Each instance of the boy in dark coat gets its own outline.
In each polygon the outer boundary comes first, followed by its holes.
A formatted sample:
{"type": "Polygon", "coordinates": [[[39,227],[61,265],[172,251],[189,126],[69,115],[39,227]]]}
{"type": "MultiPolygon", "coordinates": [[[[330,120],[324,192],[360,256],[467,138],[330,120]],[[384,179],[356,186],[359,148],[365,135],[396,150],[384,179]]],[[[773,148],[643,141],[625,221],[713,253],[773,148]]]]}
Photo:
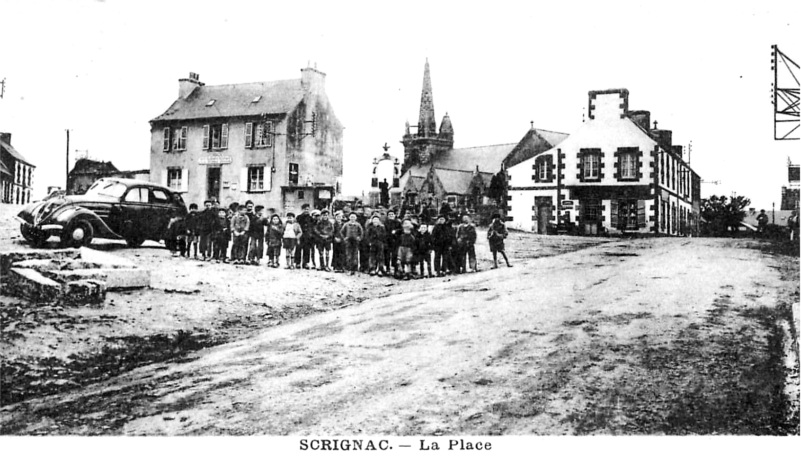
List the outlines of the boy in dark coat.
{"type": "Polygon", "coordinates": [[[246,208],[244,205],[240,205],[236,215],[235,214],[231,222],[231,231],[233,235],[233,244],[231,257],[233,264],[243,264],[245,261],[248,242],[248,237],[247,232],[249,228],[249,221],[246,212],[246,208]]]}
{"type": "Polygon", "coordinates": [[[445,216],[439,216],[431,232],[431,237],[434,253],[434,270],[439,278],[444,276],[445,272],[451,270],[450,261],[450,252],[452,244],[452,238],[450,228],[446,222],[445,216]]]}
{"type": "Polygon", "coordinates": [[[341,235],[343,241],[345,245],[346,257],[346,264],[352,276],[358,268],[359,259],[359,245],[364,236],[364,232],[362,227],[358,222],[356,212],[351,212],[349,216],[349,221],[342,226],[341,235]]]}
{"type": "Polygon", "coordinates": [[[284,227],[278,214],[272,214],[267,230],[267,243],[268,267],[278,268],[281,265],[279,261],[284,231],[284,227]]]}
{"type": "Polygon", "coordinates": [[[508,232],[504,223],[500,219],[500,215],[496,213],[492,217],[492,221],[490,224],[487,234],[490,250],[493,256],[493,269],[498,268],[497,253],[500,252],[504,259],[508,267],[512,267],[505,253],[504,243],[504,239],[508,236],[508,232]]]}
{"type": "Polygon", "coordinates": [[[320,213],[313,229],[316,247],[319,255],[319,270],[324,271],[331,271],[330,265],[330,255],[334,234],[334,226],[329,217],[329,210],[323,209],[320,213]]]}
{"type": "Polygon", "coordinates": [[[225,209],[218,209],[216,218],[212,230],[212,243],[213,249],[212,256],[215,262],[225,262],[228,248],[228,243],[230,239],[230,222],[225,209]]]}
{"type": "Polygon", "coordinates": [[[334,226],[334,235],[332,257],[332,265],[335,272],[342,272],[344,269],[344,261],[345,257],[344,248],[344,243],[341,236],[341,230],[344,223],[344,215],[341,210],[336,212],[334,226]]]}
{"type": "Polygon", "coordinates": [[[379,215],[374,215],[367,227],[366,234],[366,240],[369,247],[369,272],[372,277],[380,271],[381,275],[387,275],[387,270],[384,261],[385,246],[386,238],[386,231],[380,220],[379,215]]]}
{"type": "Polygon", "coordinates": [[[189,207],[189,212],[186,218],[185,222],[187,249],[186,256],[191,258],[192,254],[196,260],[197,259],[198,247],[198,205],[192,202],[189,207]]]}
{"type": "Polygon", "coordinates": [[[301,213],[295,220],[302,230],[302,233],[298,241],[298,245],[294,253],[295,267],[308,269],[310,260],[313,260],[313,255],[314,245],[312,231],[313,223],[313,219],[310,213],[310,207],[308,203],[301,206],[301,213]]]}
{"type": "Polygon", "coordinates": [[[433,248],[433,239],[432,235],[429,231],[429,227],[426,223],[421,223],[418,230],[418,239],[416,252],[418,261],[420,266],[420,276],[425,278],[425,268],[428,267],[428,277],[433,277],[432,269],[431,256],[433,248]]]}
{"type": "Polygon", "coordinates": [[[457,244],[459,247],[459,255],[458,266],[463,274],[467,272],[467,260],[469,257],[469,264],[474,272],[478,272],[475,251],[475,244],[477,237],[476,230],[471,220],[470,215],[463,215],[463,223],[458,227],[456,235],[457,244]]]}
{"type": "Polygon", "coordinates": [[[199,236],[199,248],[201,256],[204,261],[211,258],[212,254],[211,241],[211,236],[213,224],[217,216],[216,210],[212,207],[213,203],[211,200],[204,200],[204,210],[198,215],[197,224],[197,229],[199,236]]]}
{"type": "Polygon", "coordinates": [[[254,213],[249,216],[249,223],[248,236],[249,240],[248,263],[255,265],[259,265],[264,253],[265,231],[268,221],[264,215],[263,206],[257,206],[254,213]]]}
{"type": "Polygon", "coordinates": [[[385,265],[387,268],[392,267],[394,273],[397,275],[398,270],[397,265],[397,242],[399,237],[402,232],[401,226],[401,222],[396,218],[396,214],[394,210],[388,210],[385,224],[386,236],[385,259],[385,265]]]}

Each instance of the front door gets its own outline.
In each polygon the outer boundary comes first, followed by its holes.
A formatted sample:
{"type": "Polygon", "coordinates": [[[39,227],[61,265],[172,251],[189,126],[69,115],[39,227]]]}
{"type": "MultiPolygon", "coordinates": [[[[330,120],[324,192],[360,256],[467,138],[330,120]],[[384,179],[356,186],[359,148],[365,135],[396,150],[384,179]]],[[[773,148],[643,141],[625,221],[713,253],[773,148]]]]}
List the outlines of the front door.
{"type": "Polygon", "coordinates": [[[551,219],[551,205],[540,205],[538,208],[538,234],[547,234],[547,228],[551,219]]]}
{"type": "Polygon", "coordinates": [[[212,199],[219,200],[220,191],[220,187],[221,169],[218,167],[211,167],[207,169],[207,199],[212,199]]]}

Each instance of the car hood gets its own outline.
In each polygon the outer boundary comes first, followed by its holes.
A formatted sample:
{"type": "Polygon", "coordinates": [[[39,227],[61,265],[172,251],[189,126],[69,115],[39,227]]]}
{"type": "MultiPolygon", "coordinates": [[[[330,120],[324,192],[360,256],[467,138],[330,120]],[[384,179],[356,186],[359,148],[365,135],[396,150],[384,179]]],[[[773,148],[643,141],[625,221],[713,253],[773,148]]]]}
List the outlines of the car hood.
{"type": "Polygon", "coordinates": [[[116,203],[120,200],[112,197],[96,196],[88,197],[84,195],[69,195],[54,197],[43,201],[32,203],[19,212],[18,216],[27,222],[33,224],[44,219],[50,215],[55,211],[67,205],[81,206],[82,204],[97,203],[116,203]]]}

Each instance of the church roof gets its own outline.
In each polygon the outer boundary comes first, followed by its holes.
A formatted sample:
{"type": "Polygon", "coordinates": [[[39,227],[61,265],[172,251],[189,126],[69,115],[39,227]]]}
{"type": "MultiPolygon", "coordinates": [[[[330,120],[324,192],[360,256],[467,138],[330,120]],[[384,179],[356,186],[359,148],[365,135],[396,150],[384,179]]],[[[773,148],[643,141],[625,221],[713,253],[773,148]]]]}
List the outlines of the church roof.
{"type": "Polygon", "coordinates": [[[199,86],[186,98],[179,98],[161,115],[150,122],[200,119],[220,117],[247,116],[258,116],[262,114],[285,114],[291,112],[302,100],[304,92],[300,79],[292,79],[266,82],[204,86],[199,86]]]}
{"type": "MultiPolygon", "coordinates": [[[[469,189],[474,177],[474,171],[457,170],[441,168],[434,168],[434,172],[438,178],[444,189],[446,194],[460,194],[462,195],[470,193],[469,189]]],[[[484,185],[488,186],[493,174],[481,172],[479,174],[484,185]]]]}
{"type": "Polygon", "coordinates": [[[453,149],[444,153],[432,162],[435,168],[445,168],[455,170],[466,170],[472,172],[478,166],[479,171],[494,173],[500,170],[501,164],[518,143],[512,143],[510,144],[502,144],[474,147],[453,149]]]}

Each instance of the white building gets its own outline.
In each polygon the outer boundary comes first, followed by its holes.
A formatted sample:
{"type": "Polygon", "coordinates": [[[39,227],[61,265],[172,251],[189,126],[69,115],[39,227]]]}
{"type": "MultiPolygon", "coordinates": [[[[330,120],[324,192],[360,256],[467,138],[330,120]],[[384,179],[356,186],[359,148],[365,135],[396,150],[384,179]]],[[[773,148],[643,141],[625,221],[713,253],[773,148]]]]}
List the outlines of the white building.
{"type": "Polygon", "coordinates": [[[674,235],[696,234],[700,204],[700,178],[683,159],[681,146],[673,146],[671,130],[650,129],[650,113],[646,111],[628,111],[628,90],[589,91],[588,120],[558,145],[508,169],[509,178],[508,209],[509,227],[542,233],[571,232],[583,235],[635,233],[648,233],[674,235]]]}

